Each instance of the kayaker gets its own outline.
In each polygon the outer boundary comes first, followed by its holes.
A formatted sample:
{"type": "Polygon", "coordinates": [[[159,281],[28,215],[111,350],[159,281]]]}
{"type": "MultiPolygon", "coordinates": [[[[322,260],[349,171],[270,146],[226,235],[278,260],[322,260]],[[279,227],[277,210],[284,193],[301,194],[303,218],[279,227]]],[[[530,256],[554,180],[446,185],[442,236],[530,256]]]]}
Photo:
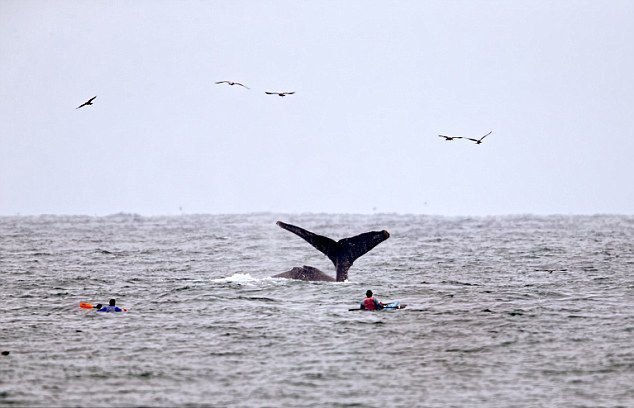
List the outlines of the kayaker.
{"type": "Polygon", "coordinates": [[[373,297],[373,293],[371,290],[367,290],[366,294],[366,298],[361,302],[360,307],[363,310],[379,310],[383,309],[384,305],[384,304],[373,297]]]}
{"type": "Polygon", "coordinates": [[[97,312],[123,312],[123,309],[120,308],[116,306],[116,300],[114,299],[110,299],[109,304],[109,306],[105,306],[101,308],[98,309],[97,312]]]}

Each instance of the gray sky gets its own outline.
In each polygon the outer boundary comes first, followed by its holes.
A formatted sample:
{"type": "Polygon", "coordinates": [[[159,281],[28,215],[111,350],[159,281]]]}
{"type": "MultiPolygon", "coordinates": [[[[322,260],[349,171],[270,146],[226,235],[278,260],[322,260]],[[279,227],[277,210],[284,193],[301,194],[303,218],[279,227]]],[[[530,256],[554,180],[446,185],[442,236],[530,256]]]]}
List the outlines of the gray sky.
{"type": "Polygon", "coordinates": [[[143,214],[226,213],[262,211],[356,213],[389,212],[457,215],[634,213],[634,1],[208,1],[0,1],[0,214],[108,214],[127,211],[143,214]],[[444,142],[438,133],[478,137],[493,130],[480,146],[464,140],[444,142]],[[251,90],[213,84],[222,79],[244,82],[251,90]],[[267,90],[291,90],[297,93],[283,98],[263,94],[267,90]],[[78,105],[97,94],[94,104],[77,110],[78,105]]]}

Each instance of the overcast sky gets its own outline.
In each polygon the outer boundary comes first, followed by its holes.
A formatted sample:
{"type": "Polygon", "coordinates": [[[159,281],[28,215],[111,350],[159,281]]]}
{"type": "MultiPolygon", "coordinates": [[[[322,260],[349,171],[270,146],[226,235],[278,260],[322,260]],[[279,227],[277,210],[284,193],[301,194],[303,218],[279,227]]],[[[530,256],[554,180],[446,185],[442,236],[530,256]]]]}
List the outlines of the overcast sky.
{"type": "Polygon", "coordinates": [[[189,213],[297,212],[358,213],[389,212],[454,215],[634,213],[634,1],[156,1],[0,1],[0,215],[29,214],[77,214],[100,215],[125,212],[153,215],[189,213]],[[445,142],[437,134],[479,137],[493,131],[480,145],[464,140],[445,142]],[[213,84],[221,80],[240,81],[252,89],[213,84]],[[296,91],[283,99],[263,91],[296,91]],[[74,109],[95,94],[94,105],[74,109]]]}

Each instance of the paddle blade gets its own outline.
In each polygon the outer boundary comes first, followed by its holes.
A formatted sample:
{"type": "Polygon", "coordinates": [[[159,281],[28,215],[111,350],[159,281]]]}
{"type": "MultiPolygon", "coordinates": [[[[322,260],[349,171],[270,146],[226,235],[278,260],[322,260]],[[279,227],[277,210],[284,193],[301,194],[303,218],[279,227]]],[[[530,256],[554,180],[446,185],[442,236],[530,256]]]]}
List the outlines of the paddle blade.
{"type": "Polygon", "coordinates": [[[88,309],[92,309],[93,308],[92,304],[84,302],[80,302],[79,307],[80,305],[80,308],[88,309]]]}

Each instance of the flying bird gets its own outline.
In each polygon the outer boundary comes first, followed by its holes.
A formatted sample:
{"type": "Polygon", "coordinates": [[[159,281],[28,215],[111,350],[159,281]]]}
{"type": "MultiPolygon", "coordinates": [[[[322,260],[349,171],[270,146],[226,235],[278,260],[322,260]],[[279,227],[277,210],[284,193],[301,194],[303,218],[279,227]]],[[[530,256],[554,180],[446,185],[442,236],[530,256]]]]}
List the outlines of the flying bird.
{"type": "Polygon", "coordinates": [[[78,109],[84,106],[91,105],[92,105],[92,101],[98,96],[95,96],[91,98],[87,101],[82,104],[75,109],[78,109]]]}
{"type": "Polygon", "coordinates": [[[451,141],[455,139],[461,139],[464,137],[454,136],[439,135],[437,136],[442,137],[447,141],[451,141]]]}
{"type": "Polygon", "coordinates": [[[492,131],[490,131],[490,132],[481,137],[480,139],[466,138],[465,139],[473,141],[477,144],[481,144],[483,139],[492,133],[492,131]]]}
{"type": "Polygon", "coordinates": [[[277,95],[281,97],[283,97],[287,95],[291,95],[295,93],[294,91],[290,92],[271,92],[265,91],[266,94],[271,95],[277,95]]]}
{"type": "Polygon", "coordinates": [[[251,89],[250,88],[241,83],[237,82],[229,81],[217,81],[219,82],[215,82],[215,84],[220,84],[225,83],[231,86],[236,85],[242,86],[243,87],[247,89],[251,89]]]}

